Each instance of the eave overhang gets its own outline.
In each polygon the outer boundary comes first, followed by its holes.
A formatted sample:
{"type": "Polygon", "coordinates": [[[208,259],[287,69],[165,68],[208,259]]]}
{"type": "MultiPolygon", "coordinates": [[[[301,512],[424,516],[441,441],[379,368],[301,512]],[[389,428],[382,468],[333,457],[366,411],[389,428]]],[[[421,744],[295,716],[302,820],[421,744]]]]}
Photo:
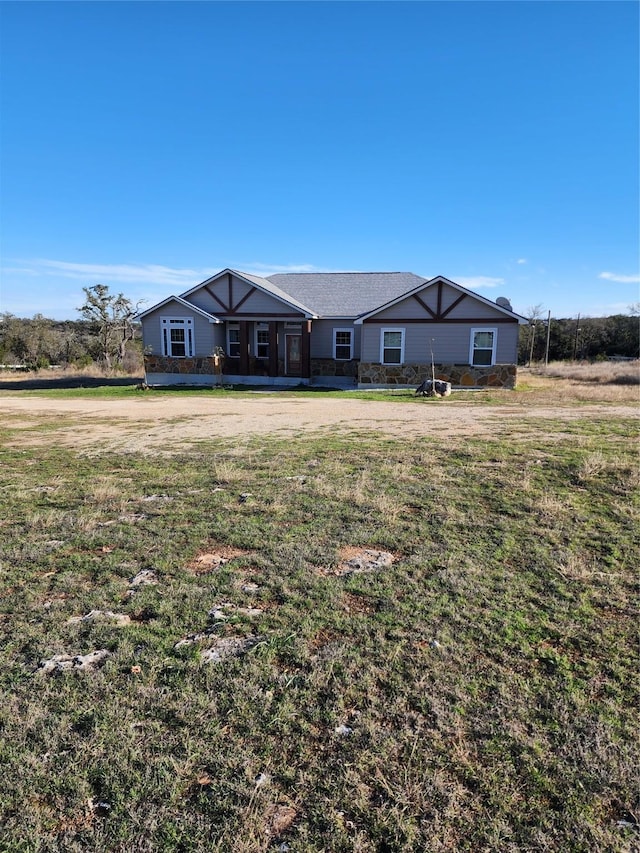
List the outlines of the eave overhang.
{"type": "MultiPolygon", "coordinates": [[[[437,283],[445,284],[465,295],[477,300],[501,313],[521,325],[530,323],[527,319],[468,289],[442,276],[437,276],[429,280],[426,280],[421,284],[399,296],[365,314],[357,318],[354,323],[359,325],[400,302],[415,295],[437,283]]],[[[459,322],[466,323],[465,319],[459,322]]],[[[454,320],[449,320],[449,322],[454,322],[454,320]]]]}
{"type": "Polygon", "coordinates": [[[221,324],[223,321],[219,318],[185,300],[182,296],[171,295],[161,302],[144,311],[136,315],[134,319],[139,320],[172,302],[176,302],[182,307],[186,308],[202,316],[211,324],[221,324]]]}

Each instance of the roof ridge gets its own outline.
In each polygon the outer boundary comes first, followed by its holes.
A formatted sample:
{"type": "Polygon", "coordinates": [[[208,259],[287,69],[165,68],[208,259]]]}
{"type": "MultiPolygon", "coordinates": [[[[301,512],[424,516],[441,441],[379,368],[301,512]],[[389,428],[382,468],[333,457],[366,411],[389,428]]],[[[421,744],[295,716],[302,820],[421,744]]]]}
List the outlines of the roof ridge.
{"type": "Polygon", "coordinates": [[[396,270],[398,271],[346,271],[336,270],[335,271],[307,272],[272,273],[268,278],[278,275],[288,276],[293,275],[299,276],[306,275],[373,275],[390,275],[405,274],[414,275],[419,278],[423,277],[410,271],[396,270]]]}

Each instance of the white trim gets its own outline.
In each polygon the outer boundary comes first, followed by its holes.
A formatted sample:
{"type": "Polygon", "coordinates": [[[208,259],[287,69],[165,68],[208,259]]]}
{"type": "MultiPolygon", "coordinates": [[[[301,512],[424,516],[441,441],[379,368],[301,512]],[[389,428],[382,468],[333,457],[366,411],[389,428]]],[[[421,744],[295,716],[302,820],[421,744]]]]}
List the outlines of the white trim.
{"type": "Polygon", "coordinates": [[[497,327],[474,327],[470,329],[469,364],[469,365],[478,367],[489,366],[493,366],[496,362],[498,331],[497,327]],[[474,344],[475,334],[481,332],[493,333],[492,334],[491,360],[489,365],[475,364],[473,360],[475,350],[488,351],[489,347],[475,347],[474,344]]]}
{"type": "Polygon", "coordinates": [[[384,327],[380,329],[380,364],[386,364],[390,365],[399,364],[404,364],[405,342],[406,329],[402,327],[384,327]],[[397,347],[384,347],[384,338],[385,334],[391,332],[401,334],[400,355],[400,362],[384,362],[384,349],[397,349],[397,347]]]}
{"type": "Polygon", "coordinates": [[[341,328],[335,327],[333,330],[333,358],[337,361],[348,361],[353,359],[354,337],[354,328],[341,328]],[[339,359],[337,356],[337,346],[346,347],[348,344],[336,344],[337,333],[348,333],[350,336],[349,351],[349,355],[347,359],[339,359]]]}
{"type": "Polygon", "coordinates": [[[502,307],[496,303],[442,276],[438,276],[430,280],[426,280],[421,284],[390,301],[358,317],[354,322],[356,324],[361,324],[366,320],[410,297],[430,287],[439,282],[446,284],[458,291],[473,298],[503,314],[514,319],[517,319],[519,324],[528,324],[529,320],[514,312],[502,307]]]}
{"type": "Polygon", "coordinates": [[[194,319],[191,317],[161,317],[161,348],[163,356],[174,358],[192,358],[195,354],[195,332],[194,319]],[[171,333],[172,329],[184,332],[184,342],[174,342],[171,338],[171,333]],[[180,346],[184,346],[184,354],[176,355],[173,351],[174,345],[180,346]]]}
{"type": "Polygon", "coordinates": [[[206,318],[211,323],[219,324],[223,322],[221,319],[188,302],[179,296],[171,295],[161,302],[143,312],[136,315],[134,319],[138,320],[143,318],[168,304],[173,301],[177,302],[181,308],[186,308],[206,318]]]}

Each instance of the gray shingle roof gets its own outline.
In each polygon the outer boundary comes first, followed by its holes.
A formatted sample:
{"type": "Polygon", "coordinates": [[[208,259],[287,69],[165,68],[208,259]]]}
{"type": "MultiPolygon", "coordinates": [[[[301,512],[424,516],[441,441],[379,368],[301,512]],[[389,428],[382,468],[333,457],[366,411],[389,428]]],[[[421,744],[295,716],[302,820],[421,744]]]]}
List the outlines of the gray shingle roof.
{"type": "Polygon", "coordinates": [[[316,314],[322,317],[355,317],[368,312],[413,289],[428,280],[409,272],[336,272],[334,273],[307,273],[275,274],[267,277],[267,281],[306,306],[316,314]]]}

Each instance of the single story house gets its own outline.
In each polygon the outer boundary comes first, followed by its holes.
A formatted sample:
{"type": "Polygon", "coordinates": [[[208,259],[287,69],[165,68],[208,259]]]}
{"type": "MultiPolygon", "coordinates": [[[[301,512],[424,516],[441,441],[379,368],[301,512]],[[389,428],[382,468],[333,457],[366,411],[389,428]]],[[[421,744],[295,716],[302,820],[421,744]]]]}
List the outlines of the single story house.
{"type": "Polygon", "coordinates": [[[499,298],[495,303],[440,275],[429,280],[407,272],[349,273],[292,273],[264,277],[226,268],[180,295],[173,295],[137,315],[142,325],[146,381],[149,385],[186,384],[317,385],[366,388],[418,384],[431,376],[431,363],[435,364],[436,377],[462,387],[494,386],[512,388],[515,384],[519,325],[529,321],[513,312],[507,299],[499,298]]]}

